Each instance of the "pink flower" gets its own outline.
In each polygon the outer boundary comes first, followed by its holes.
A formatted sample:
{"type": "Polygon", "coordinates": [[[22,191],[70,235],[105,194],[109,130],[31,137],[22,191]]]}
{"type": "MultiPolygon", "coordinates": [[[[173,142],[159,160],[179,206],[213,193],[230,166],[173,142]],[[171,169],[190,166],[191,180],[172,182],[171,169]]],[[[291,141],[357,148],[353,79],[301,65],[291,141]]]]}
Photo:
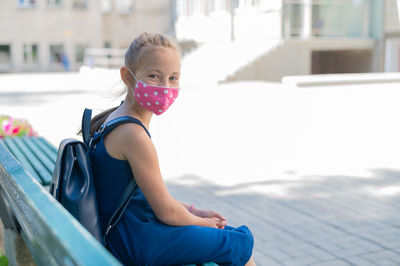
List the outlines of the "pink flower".
{"type": "Polygon", "coordinates": [[[7,133],[8,132],[11,130],[12,125],[10,122],[8,125],[7,123],[4,127],[4,129],[7,133]]]}
{"type": "Polygon", "coordinates": [[[32,128],[28,121],[23,119],[13,119],[12,117],[4,115],[0,115],[0,138],[20,136],[36,136],[37,134],[32,128]]]}
{"type": "Polygon", "coordinates": [[[20,130],[20,127],[15,127],[17,128],[13,128],[12,133],[15,135],[17,135],[20,130]]]}

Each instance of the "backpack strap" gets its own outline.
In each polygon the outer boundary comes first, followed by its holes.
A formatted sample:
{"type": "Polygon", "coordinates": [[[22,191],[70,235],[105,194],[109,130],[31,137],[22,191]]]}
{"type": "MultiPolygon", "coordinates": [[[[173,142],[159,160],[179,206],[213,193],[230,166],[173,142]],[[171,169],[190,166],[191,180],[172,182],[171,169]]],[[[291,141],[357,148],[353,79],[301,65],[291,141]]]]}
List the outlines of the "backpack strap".
{"type": "Polygon", "coordinates": [[[134,179],[132,179],[127,186],[121,196],[118,202],[118,204],[110,218],[105,228],[103,237],[105,246],[107,246],[107,237],[111,228],[113,228],[118,222],[120,220],[137,188],[138,187],[134,179]]]}
{"type": "MultiPolygon", "coordinates": [[[[121,218],[137,188],[138,187],[134,179],[132,179],[127,186],[123,192],[118,202],[117,206],[114,210],[105,228],[103,237],[105,246],[107,247],[107,237],[110,231],[118,222],[121,218]]],[[[109,133],[117,127],[122,124],[127,123],[134,123],[140,125],[146,132],[151,139],[151,136],[147,128],[143,125],[141,121],[135,118],[128,116],[123,116],[110,121],[106,124],[103,124],[100,128],[98,133],[97,131],[91,142],[91,147],[103,136],[109,133]]]]}
{"type": "Polygon", "coordinates": [[[151,138],[151,136],[149,132],[145,126],[143,125],[141,121],[135,118],[128,116],[123,116],[112,120],[105,124],[103,124],[90,140],[89,143],[89,147],[91,150],[94,146],[100,139],[103,135],[107,135],[109,133],[117,127],[122,124],[129,123],[134,123],[139,125],[146,131],[147,135],[151,138]]]}
{"type": "Polygon", "coordinates": [[[82,133],[83,141],[87,147],[89,147],[90,135],[90,128],[91,122],[92,110],[87,108],[85,108],[83,115],[81,129],[82,133]]]}
{"type": "MultiPolygon", "coordinates": [[[[82,127],[83,139],[89,150],[93,148],[96,143],[101,139],[101,137],[109,133],[117,127],[122,124],[129,123],[134,123],[140,125],[146,132],[151,139],[151,136],[147,128],[143,125],[141,121],[135,118],[129,116],[125,116],[114,119],[105,124],[102,125],[92,138],[90,138],[90,125],[91,109],[85,109],[83,118],[82,123],[82,127]]],[[[134,179],[132,179],[127,186],[121,195],[120,199],[116,202],[118,203],[111,216],[105,228],[103,235],[103,245],[107,246],[107,237],[111,228],[115,226],[121,218],[137,188],[138,187],[134,179]]]]}
{"type": "MultiPolygon", "coordinates": [[[[149,132],[145,126],[143,125],[141,121],[133,117],[127,116],[123,116],[121,117],[120,117],[110,121],[106,124],[105,124],[103,132],[104,132],[105,135],[120,125],[126,123],[134,123],[140,125],[146,132],[151,139],[151,136],[149,132]]],[[[102,129],[101,127],[100,130],[102,129]]]]}
{"type": "MultiPolygon", "coordinates": [[[[120,125],[126,123],[134,123],[140,125],[146,132],[150,138],[152,138],[146,127],[142,124],[140,120],[129,116],[125,116],[117,118],[107,123],[102,125],[99,130],[95,133],[92,139],[90,135],[90,130],[92,110],[85,108],[83,115],[82,122],[82,133],[83,141],[86,146],[88,150],[91,150],[97,142],[102,136],[107,134],[120,125]]],[[[110,229],[116,225],[122,216],[129,203],[137,188],[138,187],[134,179],[132,179],[127,186],[121,195],[120,199],[116,202],[118,203],[105,228],[103,232],[102,244],[107,247],[107,237],[110,229]]]]}

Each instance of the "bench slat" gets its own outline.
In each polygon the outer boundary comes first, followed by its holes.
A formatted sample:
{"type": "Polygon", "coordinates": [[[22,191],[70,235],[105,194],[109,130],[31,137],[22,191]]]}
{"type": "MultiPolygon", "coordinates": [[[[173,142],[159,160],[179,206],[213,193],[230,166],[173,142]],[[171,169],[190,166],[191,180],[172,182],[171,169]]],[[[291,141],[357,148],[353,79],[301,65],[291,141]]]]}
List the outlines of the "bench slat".
{"type": "Polygon", "coordinates": [[[29,161],[24,154],[19,148],[13,141],[11,138],[5,138],[2,140],[0,140],[0,143],[4,143],[6,148],[12,153],[15,157],[27,170],[37,181],[41,183],[42,181],[37,173],[32,166],[29,161]]]}
{"type": "Polygon", "coordinates": [[[52,145],[43,138],[41,137],[37,138],[37,140],[43,144],[45,146],[52,152],[56,155],[54,156],[57,157],[57,152],[58,152],[57,148],[52,145]]]}
{"type": "Polygon", "coordinates": [[[12,138],[14,142],[19,148],[26,156],[26,157],[37,173],[42,181],[41,184],[46,185],[50,183],[52,176],[52,175],[43,165],[38,159],[34,153],[27,147],[23,143],[22,139],[17,137],[18,138],[12,138]]]}
{"type": "MultiPolygon", "coordinates": [[[[22,141],[29,147],[41,163],[47,170],[50,175],[52,175],[53,171],[54,171],[55,163],[50,160],[42,151],[39,147],[34,144],[37,144],[33,142],[31,137],[21,137],[22,141]]],[[[51,181],[49,180],[45,180],[48,182],[44,182],[44,185],[46,185],[51,181]]]]}
{"type": "Polygon", "coordinates": [[[49,159],[55,164],[56,162],[57,155],[57,151],[55,147],[53,146],[43,138],[41,137],[30,137],[35,144],[42,150],[42,152],[46,154],[49,159]]]}
{"type": "Polygon", "coordinates": [[[70,214],[37,182],[28,173],[12,155],[3,142],[0,142],[0,182],[1,190],[11,209],[21,226],[22,235],[30,252],[38,265],[121,265],[95,238],[76,221],[74,217],[70,214]]]}

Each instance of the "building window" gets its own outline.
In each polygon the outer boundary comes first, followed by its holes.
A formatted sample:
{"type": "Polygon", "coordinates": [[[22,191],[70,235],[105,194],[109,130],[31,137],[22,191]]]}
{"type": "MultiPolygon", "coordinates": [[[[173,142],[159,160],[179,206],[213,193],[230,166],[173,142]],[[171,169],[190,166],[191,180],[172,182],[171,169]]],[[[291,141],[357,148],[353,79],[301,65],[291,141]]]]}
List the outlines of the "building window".
{"type": "Polygon", "coordinates": [[[176,5],[177,3],[177,16],[179,17],[183,16],[184,17],[189,17],[195,15],[205,15],[212,11],[220,6],[219,4],[223,5],[223,1],[214,1],[209,3],[204,1],[190,0],[177,0],[176,5]]]}
{"type": "Polygon", "coordinates": [[[62,0],[48,0],[48,7],[53,8],[61,8],[62,6],[62,0]]]}
{"type": "Polygon", "coordinates": [[[75,61],[80,64],[84,62],[85,56],[85,52],[88,47],[88,45],[81,44],[77,44],[76,46],[75,44],[75,61]]]}
{"type": "Polygon", "coordinates": [[[64,53],[64,49],[63,45],[50,45],[50,62],[53,63],[62,63],[62,57],[66,55],[64,53]]]}
{"type": "Polygon", "coordinates": [[[78,9],[87,9],[88,7],[88,1],[86,0],[73,0],[73,8],[78,9]]]}
{"type": "Polygon", "coordinates": [[[38,1],[34,0],[18,0],[18,4],[19,8],[35,8],[36,6],[36,2],[38,1]]]}
{"type": "Polygon", "coordinates": [[[211,11],[214,11],[227,10],[227,5],[226,0],[212,0],[211,5],[211,11]]]}
{"type": "Polygon", "coordinates": [[[38,45],[36,44],[25,44],[23,47],[24,59],[24,63],[27,64],[37,64],[39,60],[38,53],[38,45]]]}
{"type": "Polygon", "coordinates": [[[0,45],[0,65],[7,65],[11,64],[11,54],[10,45],[0,45]]]}
{"type": "Polygon", "coordinates": [[[112,11],[112,1],[110,0],[102,0],[101,3],[101,8],[103,13],[111,13],[112,11]]]}
{"type": "Polygon", "coordinates": [[[238,3],[239,7],[249,7],[254,6],[254,4],[252,0],[239,0],[238,3]]]}
{"type": "Polygon", "coordinates": [[[283,21],[282,25],[283,29],[282,28],[283,32],[285,38],[296,37],[300,37],[304,26],[304,16],[303,18],[304,10],[304,6],[300,3],[293,2],[295,3],[284,4],[283,7],[283,21]]]}
{"type": "Polygon", "coordinates": [[[117,0],[116,3],[116,8],[118,13],[123,14],[129,14],[133,12],[133,0],[117,0]]]}
{"type": "Polygon", "coordinates": [[[321,38],[326,37],[340,37],[363,38],[368,37],[370,22],[370,11],[371,7],[370,1],[356,0],[326,1],[313,1],[285,0],[283,4],[282,16],[283,20],[283,32],[285,37],[317,37],[321,38]]]}
{"type": "Polygon", "coordinates": [[[202,6],[204,6],[204,2],[202,1],[189,0],[188,3],[188,14],[189,16],[196,15],[201,15],[202,13],[202,6]]]}
{"type": "Polygon", "coordinates": [[[112,44],[111,41],[105,41],[104,44],[104,48],[112,48],[112,44]]]}

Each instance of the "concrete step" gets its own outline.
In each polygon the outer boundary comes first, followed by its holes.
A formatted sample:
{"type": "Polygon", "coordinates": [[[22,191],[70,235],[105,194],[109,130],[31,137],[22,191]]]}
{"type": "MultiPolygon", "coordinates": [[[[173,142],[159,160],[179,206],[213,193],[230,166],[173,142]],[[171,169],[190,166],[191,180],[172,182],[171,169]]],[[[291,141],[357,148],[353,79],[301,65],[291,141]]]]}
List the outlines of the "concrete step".
{"type": "Polygon", "coordinates": [[[275,47],[280,43],[280,40],[270,39],[271,40],[251,41],[217,42],[205,43],[196,50],[184,57],[182,61],[182,77],[181,82],[184,84],[196,84],[200,83],[207,84],[215,84],[225,80],[228,76],[232,74],[242,67],[246,66],[275,47]]]}

